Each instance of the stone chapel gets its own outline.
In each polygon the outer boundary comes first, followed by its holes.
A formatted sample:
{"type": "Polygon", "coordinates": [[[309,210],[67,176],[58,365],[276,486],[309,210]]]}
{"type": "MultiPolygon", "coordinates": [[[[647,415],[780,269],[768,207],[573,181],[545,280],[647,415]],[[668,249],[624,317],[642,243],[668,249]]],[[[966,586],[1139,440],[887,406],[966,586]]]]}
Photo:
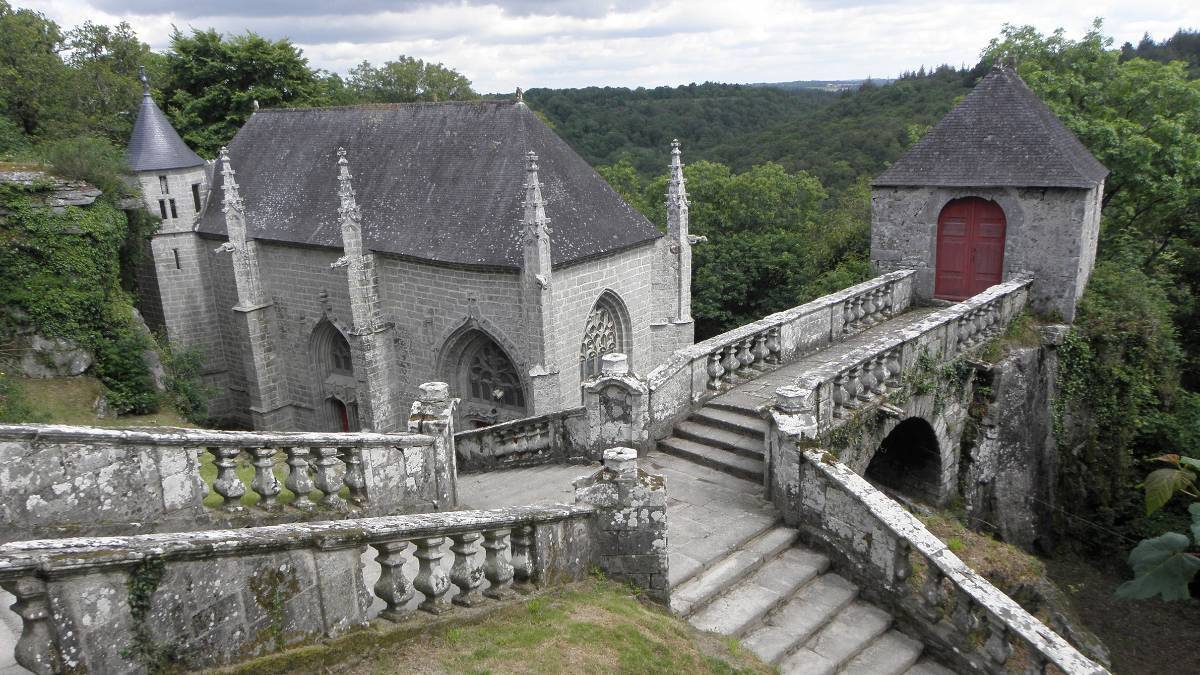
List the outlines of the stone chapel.
{"type": "Polygon", "coordinates": [[[599,175],[521,101],[402,104],[256,111],[214,162],[205,162],[184,143],[154,102],[144,81],[144,98],[129,147],[129,159],[150,210],[164,219],[152,241],[143,302],[174,344],[201,349],[206,380],[219,391],[211,413],[262,430],[401,430],[420,382],[447,381],[460,403],[459,428],[486,425],[581,405],[580,382],[598,371],[601,354],[624,352],[634,368],[651,367],[694,339],[690,312],[691,244],[679,146],[673,145],[666,235],[620,198],[599,175]]]}

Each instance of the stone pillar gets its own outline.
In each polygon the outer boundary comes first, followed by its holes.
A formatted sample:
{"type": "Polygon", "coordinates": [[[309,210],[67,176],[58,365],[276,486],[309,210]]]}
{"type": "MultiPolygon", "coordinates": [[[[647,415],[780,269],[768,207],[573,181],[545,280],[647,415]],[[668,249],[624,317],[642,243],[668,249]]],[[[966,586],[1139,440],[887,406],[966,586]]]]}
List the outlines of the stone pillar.
{"type": "Polygon", "coordinates": [[[648,389],[644,382],[629,371],[627,355],[617,353],[611,353],[601,356],[601,373],[582,383],[583,399],[588,419],[587,449],[589,457],[600,460],[604,449],[619,445],[632,446],[643,454],[651,448],[648,426],[648,389]]]}
{"type": "Polygon", "coordinates": [[[443,382],[429,382],[420,385],[418,398],[412,405],[407,427],[408,432],[429,435],[435,438],[433,467],[437,496],[437,509],[443,510],[457,506],[457,473],[454,434],[454,418],[459,399],[449,397],[448,384],[443,382]]]}
{"type": "Polygon", "coordinates": [[[816,390],[811,387],[787,385],[776,389],[776,402],[770,410],[769,429],[766,437],[767,445],[767,461],[764,473],[766,495],[783,515],[786,524],[795,525],[799,514],[798,503],[800,496],[800,475],[803,447],[809,442],[816,443],[817,429],[816,390]]]}
{"type": "Polygon", "coordinates": [[[555,341],[555,307],[552,290],[552,267],[550,237],[550,220],[546,215],[538,175],[537,155],[532,150],[526,154],[526,173],[523,227],[523,262],[521,274],[523,318],[525,326],[527,352],[533,391],[532,414],[539,415],[561,409],[562,405],[558,365],[553,356],[555,341]]]}
{"type": "Polygon", "coordinates": [[[669,599],[666,504],[666,488],[662,476],[649,474],[637,467],[637,451],[628,447],[616,447],[604,451],[604,467],[574,483],[576,504],[588,504],[596,508],[593,518],[594,560],[610,579],[632,583],[645,590],[648,596],[666,605],[669,599]]]}
{"type": "Polygon", "coordinates": [[[365,248],[362,237],[361,212],[357,205],[344,149],[338,148],[338,173],[339,221],[345,254],[331,266],[347,268],[350,301],[353,324],[351,335],[357,347],[354,351],[355,371],[361,387],[358,399],[360,424],[364,430],[386,433],[397,431],[401,426],[396,407],[399,384],[392,367],[395,363],[394,324],[384,321],[374,252],[365,248]]]}
{"type": "Polygon", "coordinates": [[[294,428],[292,417],[284,404],[283,377],[275,355],[275,343],[272,336],[271,316],[270,309],[274,304],[268,299],[261,280],[256,241],[248,235],[243,202],[239,194],[234,172],[226,147],[220,150],[224,199],[223,203],[228,239],[216,252],[231,252],[238,302],[232,309],[240,318],[239,329],[241,341],[249,348],[243,351],[243,366],[253,426],[257,429],[282,430],[294,428]]]}
{"type": "Polygon", "coordinates": [[[692,246],[707,239],[689,234],[689,206],[679,140],[672,140],[668,190],[666,197],[667,223],[667,235],[662,241],[658,259],[660,268],[655,271],[657,292],[656,304],[664,314],[658,315],[652,325],[658,361],[662,361],[673,351],[694,344],[694,323],[691,313],[692,246]]]}

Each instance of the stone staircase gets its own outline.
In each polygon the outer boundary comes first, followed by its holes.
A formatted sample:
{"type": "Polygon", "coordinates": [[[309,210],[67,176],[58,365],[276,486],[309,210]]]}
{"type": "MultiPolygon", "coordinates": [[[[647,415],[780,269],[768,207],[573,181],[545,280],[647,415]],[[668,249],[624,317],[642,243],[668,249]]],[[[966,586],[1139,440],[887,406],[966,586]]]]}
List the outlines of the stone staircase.
{"type": "Polygon", "coordinates": [[[796,530],[776,525],[767,528],[672,589],[671,608],[697,628],[739,638],[743,646],[787,675],[836,673],[882,675],[894,674],[947,675],[952,672],[931,660],[921,658],[924,644],[892,628],[893,619],[888,612],[858,598],[858,587],[829,569],[829,559],[798,544],[796,530]]]}
{"type": "Polygon", "coordinates": [[[658,442],[658,447],[662,452],[692,461],[740,478],[762,483],[764,467],[764,436],[768,427],[767,422],[745,409],[717,398],[697,410],[687,419],[675,425],[673,435],[658,442]]]}

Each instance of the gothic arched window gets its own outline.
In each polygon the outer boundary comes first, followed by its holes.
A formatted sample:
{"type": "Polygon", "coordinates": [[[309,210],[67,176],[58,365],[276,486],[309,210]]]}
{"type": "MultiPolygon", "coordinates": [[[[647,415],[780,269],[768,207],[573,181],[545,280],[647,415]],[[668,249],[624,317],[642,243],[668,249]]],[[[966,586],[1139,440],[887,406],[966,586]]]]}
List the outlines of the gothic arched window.
{"type": "Polygon", "coordinates": [[[482,335],[475,348],[467,352],[467,357],[465,373],[466,379],[464,390],[470,398],[508,407],[524,407],[525,403],[524,395],[519,376],[512,362],[496,343],[482,335]]]}
{"type": "Polygon", "coordinates": [[[623,353],[631,357],[628,335],[628,317],[623,304],[617,296],[610,291],[605,291],[593,307],[586,320],[580,352],[581,379],[586,379],[600,372],[600,359],[605,353],[623,353]]]}
{"type": "Polygon", "coordinates": [[[350,347],[347,341],[338,333],[332,341],[330,351],[332,371],[340,374],[344,374],[348,375],[352,374],[353,368],[350,347]]]}

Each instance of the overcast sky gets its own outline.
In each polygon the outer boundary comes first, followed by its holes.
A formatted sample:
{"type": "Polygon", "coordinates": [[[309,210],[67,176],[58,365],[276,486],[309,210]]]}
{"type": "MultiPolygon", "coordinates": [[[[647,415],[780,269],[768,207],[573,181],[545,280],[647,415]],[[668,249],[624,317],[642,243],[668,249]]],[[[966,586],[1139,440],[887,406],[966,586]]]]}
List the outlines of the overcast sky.
{"type": "Polygon", "coordinates": [[[1200,28],[1200,1],[1148,0],[1119,2],[1100,0],[1012,0],[1005,2],[966,0],[796,0],[614,0],[606,3],[583,0],[362,0],[338,3],[309,0],[11,0],[13,5],[38,9],[67,29],[86,20],[110,24],[125,20],[156,50],[166,49],[172,26],[208,28],[232,34],[250,30],[272,38],[288,37],[301,47],[312,65],[342,74],[363,59],[378,63],[403,54],[446,64],[467,75],[480,92],[510,92],[514,87],[653,86],[709,81],[744,82],[891,77],[904,70],[942,63],[973,65],[984,47],[1004,23],[1031,24],[1046,32],[1062,26],[1072,38],[1082,34],[1096,15],[1105,18],[1105,31],[1119,43],[1138,40],[1145,32],[1160,40],[1181,27],[1200,28]]]}

